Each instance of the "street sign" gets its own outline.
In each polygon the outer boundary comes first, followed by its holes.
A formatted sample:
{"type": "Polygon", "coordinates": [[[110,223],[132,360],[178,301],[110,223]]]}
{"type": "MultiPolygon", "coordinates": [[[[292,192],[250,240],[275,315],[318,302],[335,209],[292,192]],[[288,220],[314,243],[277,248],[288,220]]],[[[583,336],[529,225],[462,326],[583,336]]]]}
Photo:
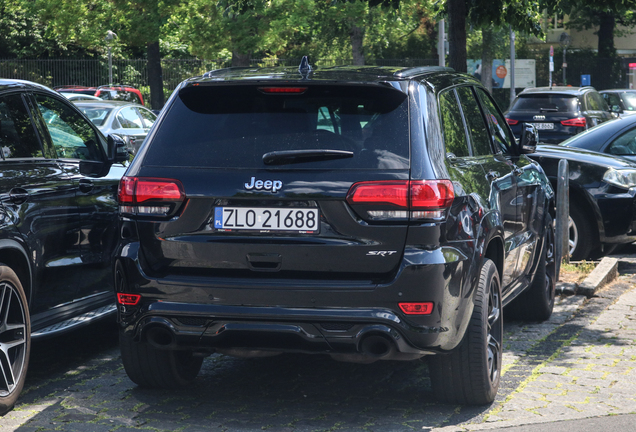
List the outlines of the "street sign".
{"type": "Polygon", "coordinates": [[[550,47],[550,57],[553,57],[554,55],[554,49],[552,45],[550,47]]]}

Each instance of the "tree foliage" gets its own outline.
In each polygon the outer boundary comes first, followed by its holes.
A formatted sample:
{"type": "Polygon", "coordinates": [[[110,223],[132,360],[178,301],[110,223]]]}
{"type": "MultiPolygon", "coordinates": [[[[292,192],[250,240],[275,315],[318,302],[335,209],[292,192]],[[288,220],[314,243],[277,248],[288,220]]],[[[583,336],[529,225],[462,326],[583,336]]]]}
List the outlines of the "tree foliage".
{"type": "Polygon", "coordinates": [[[532,0],[447,0],[442,3],[438,3],[438,15],[449,19],[450,23],[449,32],[450,66],[459,71],[466,72],[466,42],[467,38],[465,29],[468,24],[476,28],[497,28],[507,24],[514,30],[539,35],[542,31],[540,26],[541,18],[539,2],[532,0]]]}

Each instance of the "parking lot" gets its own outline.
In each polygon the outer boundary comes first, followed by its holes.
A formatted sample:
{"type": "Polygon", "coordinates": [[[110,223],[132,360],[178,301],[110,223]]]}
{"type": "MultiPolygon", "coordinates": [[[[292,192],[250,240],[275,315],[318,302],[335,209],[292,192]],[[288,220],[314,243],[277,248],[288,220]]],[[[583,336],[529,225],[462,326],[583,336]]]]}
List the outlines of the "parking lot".
{"type": "MultiPolygon", "coordinates": [[[[34,343],[27,383],[15,409],[0,421],[0,430],[34,431],[39,430],[81,431],[142,430],[164,431],[243,430],[307,431],[322,430],[426,430],[441,427],[459,430],[532,423],[624,412],[629,408],[589,404],[577,407],[570,390],[554,388],[579,382],[577,392],[599,393],[601,376],[579,378],[573,371],[621,365],[621,373],[632,369],[623,366],[634,359],[629,340],[633,332],[622,325],[615,330],[628,332],[627,342],[615,332],[606,334],[594,326],[601,316],[617,317],[616,312],[632,310],[620,305],[620,300],[632,301],[632,268],[623,266],[620,278],[591,300],[578,296],[561,298],[551,319],[544,323],[507,322],[503,381],[495,404],[483,407],[462,407],[438,404],[431,391],[426,362],[378,362],[368,365],[340,363],[323,356],[288,355],[259,359],[240,359],[218,355],[207,358],[194,386],[178,391],[143,390],[137,387],[126,377],[119,355],[116,326],[111,323],[102,323],[65,336],[34,343]],[[611,360],[607,355],[624,358],[611,360]]],[[[619,394],[625,404],[636,404],[631,399],[619,394]]]]}

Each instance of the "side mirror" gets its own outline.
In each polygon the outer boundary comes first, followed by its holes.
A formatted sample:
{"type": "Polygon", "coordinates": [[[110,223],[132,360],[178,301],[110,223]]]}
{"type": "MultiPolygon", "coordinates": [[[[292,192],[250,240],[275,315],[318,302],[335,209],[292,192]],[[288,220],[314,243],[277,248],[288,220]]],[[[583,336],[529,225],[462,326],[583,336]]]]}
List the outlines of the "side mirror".
{"type": "Polygon", "coordinates": [[[129,154],[126,142],[124,140],[121,136],[114,134],[109,134],[107,144],[108,150],[108,156],[109,162],[114,163],[123,162],[128,160],[129,154]]]}
{"type": "Polygon", "coordinates": [[[519,148],[521,154],[530,154],[535,152],[537,144],[538,139],[538,135],[535,128],[532,124],[526,123],[522,123],[522,129],[519,148]]]}
{"type": "Polygon", "coordinates": [[[623,109],[621,109],[619,105],[611,105],[610,107],[610,111],[613,113],[619,114],[623,113],[623,109]]]}

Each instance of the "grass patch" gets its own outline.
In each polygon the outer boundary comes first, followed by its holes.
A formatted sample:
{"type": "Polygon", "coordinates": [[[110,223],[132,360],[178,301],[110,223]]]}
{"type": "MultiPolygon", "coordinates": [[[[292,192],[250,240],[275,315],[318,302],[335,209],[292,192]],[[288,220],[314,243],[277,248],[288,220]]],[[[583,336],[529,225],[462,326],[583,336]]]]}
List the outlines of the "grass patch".
{"type": "Polygon", "coordinates": [[[566,263],[562,263],[560,269],[560,281],[565,282],[581,283],[594,269],[598,263],[593,262],[589,262],[584,260],[585,261],[566,263]]]}

